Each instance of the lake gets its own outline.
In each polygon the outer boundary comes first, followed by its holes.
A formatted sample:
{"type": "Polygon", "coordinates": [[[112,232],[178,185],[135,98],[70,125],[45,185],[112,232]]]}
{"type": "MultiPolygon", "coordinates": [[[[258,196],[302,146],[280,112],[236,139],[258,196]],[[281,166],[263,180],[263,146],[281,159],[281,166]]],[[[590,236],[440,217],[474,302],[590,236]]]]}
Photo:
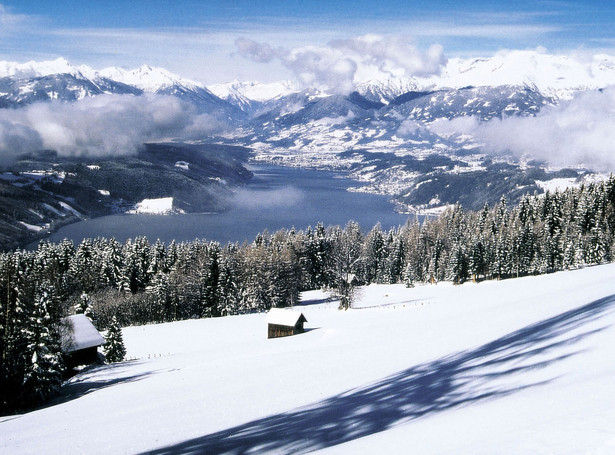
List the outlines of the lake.
{"type": "Polygon", "coordinates": [[[222,243],[252,241],[256,235],[266,229],[270,232],[283,228],[303,229],[321,222],[326,226],[333,225],[343,226],[350,220],[357,221],[364,231],[368,231],[379,221],[384,229],[404,224],[409,217],[394,212],[394,205],[384,196],[346,191],[350,187],[357,186],[356,182],[345,178],[340,173],[267,165],[250,165],[249,169],[254,173],[254,177],[249,184],[237,192],[232,208],[222,213],[204,214],[151,215],[143,214],[118,214],[91,219],[65,226],[49,236],[51,242],[58,242],[65,238],[72,239],[77,245],[83,238],[114,237],[121,242],[137,236],[146,236],[151,242],[159,239],[167,243],[174,239],[179,242],[200,239],[214,240],[222,243]]]}

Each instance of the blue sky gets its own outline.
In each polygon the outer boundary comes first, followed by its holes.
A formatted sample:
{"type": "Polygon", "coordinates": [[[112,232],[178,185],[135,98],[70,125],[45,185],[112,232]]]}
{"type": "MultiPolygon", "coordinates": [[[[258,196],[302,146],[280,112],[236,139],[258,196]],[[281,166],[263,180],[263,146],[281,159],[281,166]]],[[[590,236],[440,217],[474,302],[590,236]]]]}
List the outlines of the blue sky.
{"type": "Polygon", "coordinates": [[[280,58],[247,58],[236,47],[237,38],[243,38],[275,50],[276,54],[307,46],[315,46],[325,49],[332,43],[372,33],[393,40],[402,37],[424,53],[434,44],[441,45],[444,57],[489,56],[501,49],[531,49],[542,47],[555,54],[574,51],[615,53],[615,1],[494,1],[404,0],[307,1],[251,0],[202,1],[186,0],[81,1],[0,0],[0,60],[19,61],[53,59],[61,56],[76,64],[87,64],[95,68],[110,66],[137,67],[144,63],[165,68],[207,84],[237,79],[270,81],[290,77],[292,73],[280,58]]]}

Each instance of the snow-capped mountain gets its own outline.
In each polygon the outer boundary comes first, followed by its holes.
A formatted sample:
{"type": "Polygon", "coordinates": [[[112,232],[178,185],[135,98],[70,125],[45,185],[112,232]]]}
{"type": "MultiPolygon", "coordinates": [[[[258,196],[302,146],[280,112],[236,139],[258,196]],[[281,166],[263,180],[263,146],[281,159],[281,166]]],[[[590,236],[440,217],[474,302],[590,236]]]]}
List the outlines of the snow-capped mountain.
{"type": "MultiPolygon", "coordinates": [[[[24,79],[61,74],[69,74],[75,76],[84,76],[81,70],[75,67],[69,62],[62,57],[52,61],[37,62],[33,61],[22,63],[4,61],[0,61],[0,78],[9,77],[20,79],[24,79]]],[[[94,70],[88,67],[81,67],[86,72],[90,72],[89,75],[94,74],[94,70]]]]}
{"type": "MultiPolygon", "coordinates": [[[[535,180],[548,180],[543,164],[529,165],[514,157],[491,156],[482,143],[470,134],[449,134],[432,128],[437,122],[458,119],[473,122],[538,115],[545,107],[553,108],[580,91],[596,90],[615,84],[615,57],[600,55],[587,58],[551,55],[538,51],[503,51],[488,59],[450,59],[439,75],[428,77],[383,78],[357,82],[355,91],[346,95],[328,93],[286,82],[265,83],[236,81],[207,87],[163,69],[144,65],[136,69],[108,68],[96,70],[86,66],[75,67],[65,60],[23,63],[0,62],[0,107],[17,107],[35,102],[56,99],[71,102],[87,97],[110,93],[137,96],[145,92],[177,97],[195,106],[195,112],[211,115],[215,123],[230,126],[216,136],[201,139],[251,147],[257,160],[307,167],[348,170],[351,176],[365,184],[360,190],[390,195],[405,210],[432,208],[462,200],[466,207],[476,207],[505,193],[512,202],[528,191],[541,190],[535,180]],[[477,183],[497,190],[486,192],[470,188],[477,183]]],[[[579,174],[575,171],[567,171],[560,177],[573,178],[579,174]]]]}
{"type": "Polygon", "coordinates": [[[228,83],[211,85],[207,88],[218,97],[231,103],[246,112],[252,113],[257,111],[261,107],[263,103],[298,92],[299,88],[290,81],[281,81],[270,83],[263,83],[252,81],[241,82],[237,80],[228,83]]]}
{"type": "Polygon", "coordinates": [[[421,85],[414,79],[408,77],[402,78],[390,78],[380,80],[376,79],[358,83],[356,87],[357,92],[366,98],[370,100],[387,104],[392,100],[408,92],[425,90],[427,87],[421,85]]]}
{"type": "Polygon", "coordinates": [[[95,72],[96,75],[136,87],[147,92],[157,92],[175,86],[181,86],[192,90],[205,88],[197,82],[181,77],[162,68],[155,68],[148,65],[142,65],[141,67],[131,70],[115,67],[106,68],[95,72]]]}
{"type": "Polygon", "coordinates": [[[467,59],[455,58],[450,59],[440,74],[428,77],[386,78],[357,83],[357,90],[369,99],[386,102],[406,91],[422,91],[449,88],[461,88],[469,86],[480,87],[494,87],[510,85],[534,87],[547,97],[570,98],[575,91],[603,88],[615,84],[615,56],[604,55],[582,56],[576,57],[548,54],[538,51],[501,51],[492,57],[467,59]]]}
{"type": "Polygon", "coordinates": [[[241,110],[216,96],[199,83],[181,77],[161,68],[155,68],[145,65],[133,70],[111,67],[99,71],[87,66],[76,67],[64,59],[60,58],[53,61],[20,63],[9,62],[0,62],[0,107],[16,107],[34,102],[51,100],[74,101],[87,97],[105,94],[139,95],[146,92],[175,96],[194,105],[199,113],[207,113],[226,121],[240,121],[243,117],[241,110]]]}

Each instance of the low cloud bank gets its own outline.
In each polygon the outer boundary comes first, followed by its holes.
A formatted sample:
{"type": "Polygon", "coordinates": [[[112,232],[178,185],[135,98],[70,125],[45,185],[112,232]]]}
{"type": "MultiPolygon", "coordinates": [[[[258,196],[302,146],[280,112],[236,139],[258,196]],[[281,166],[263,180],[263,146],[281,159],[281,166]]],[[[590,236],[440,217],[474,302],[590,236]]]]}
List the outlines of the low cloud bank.
{"type": "Polygon", "coordinates": [[[118,156],[134,154],[145,142],[177,137],[191,138],[210,133],[224,126],[206,114],[198,115],[191,105],[171,96],[145,94],[141,96],[117,95],[105,95],[83,99],[77,102],[69,103],[57,101],[38,103],[21,108],[0,110],[0,165],[10,164],[19,154],[45,149],[52,149],[64,156],[118,156]]]}
{"type": "Polygon", "coordinates": [[[247,209],[258,210],[280,208],[288,208],[295,207],[303,200],[304,196],[301,190],[291,186],[287,186],[279,189],[269,190],[252,190],[244,189],[237,192],[233,198],[233,204],[237,207],[247,209]]]}
{"type": "Polygon", "coordinates": [[[439,74],[447,61],[441,45],[433,45],[424,52],[418,49],[409,37],[385,37],[378,35],[364,35],[343,40],[333,40],[326,46],[306,46],[289,49],[280,47],[276,48],[267,43],[260,43],[245,37],[238,38],[235,43],[239,54],[255,62],[267,63],[276,59],[293,72],[299,82],[308,87],[347,93],[354,89],[355,82],[379,77],[424,76],[439,74]]]}
{"type": "Polygon", "coordinates": [[[427,127],[433,132],[441,136],[449,136],[457,134],[469,134],[482,144],[484,150],[500,154],[513,152],[516,156],[543,160],[558,166],[587,165],[599,170],[611,171],[615,169],[615,86],[599,91],[585,92],[570,100],[551,108],[544,108],[537,116],[520,117],[514,116],[482,122],[476,117],[463,117],[450,120],[438,120],[427,127]]]}

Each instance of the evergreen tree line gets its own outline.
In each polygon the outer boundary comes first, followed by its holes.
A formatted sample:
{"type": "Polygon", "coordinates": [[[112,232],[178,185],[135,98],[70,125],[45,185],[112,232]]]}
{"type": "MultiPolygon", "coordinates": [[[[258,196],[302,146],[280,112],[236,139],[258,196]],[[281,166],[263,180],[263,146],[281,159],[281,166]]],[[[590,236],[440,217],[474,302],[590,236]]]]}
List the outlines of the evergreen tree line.
{"type": "Polygon", "coordinates": [[[84,298],[91,302],[90,316],[100,331],[118,324],[122,326],[265,311],[272,307],[293,306],[303,290],[326,288],[337,291],[345,308],[351,304],[352,286],[373,283],[403,283],[451,281],[457,283],[472,280],[498,279],[551,272],[611,261],[615,252],[613,231],[615,227],[615,180],[612,176],[608,181],[538,196],[524,196],[517,207],[509,207],[504,197],[493,207],[485,206],[481,211],[465,211],[458,204],[437,218],[411,222],[385,232],[378,224],[365,234],[356,222],[326,228],[321,224],[299,231],[293,229],[259,234],[252,243],[221,245],[215,242],[199,241],[165,244],[159,241],[152,244],[142,236],[122,244],[114,239],[85,239],[77,246],[66,240],[60,243],[42,242],[34,252],[17,251],[0,254],[0,385],[0,408],[4,411],[46,400],[60,385],[63,369],[60,348],[61,319],[83,304],[84,298]]]}

